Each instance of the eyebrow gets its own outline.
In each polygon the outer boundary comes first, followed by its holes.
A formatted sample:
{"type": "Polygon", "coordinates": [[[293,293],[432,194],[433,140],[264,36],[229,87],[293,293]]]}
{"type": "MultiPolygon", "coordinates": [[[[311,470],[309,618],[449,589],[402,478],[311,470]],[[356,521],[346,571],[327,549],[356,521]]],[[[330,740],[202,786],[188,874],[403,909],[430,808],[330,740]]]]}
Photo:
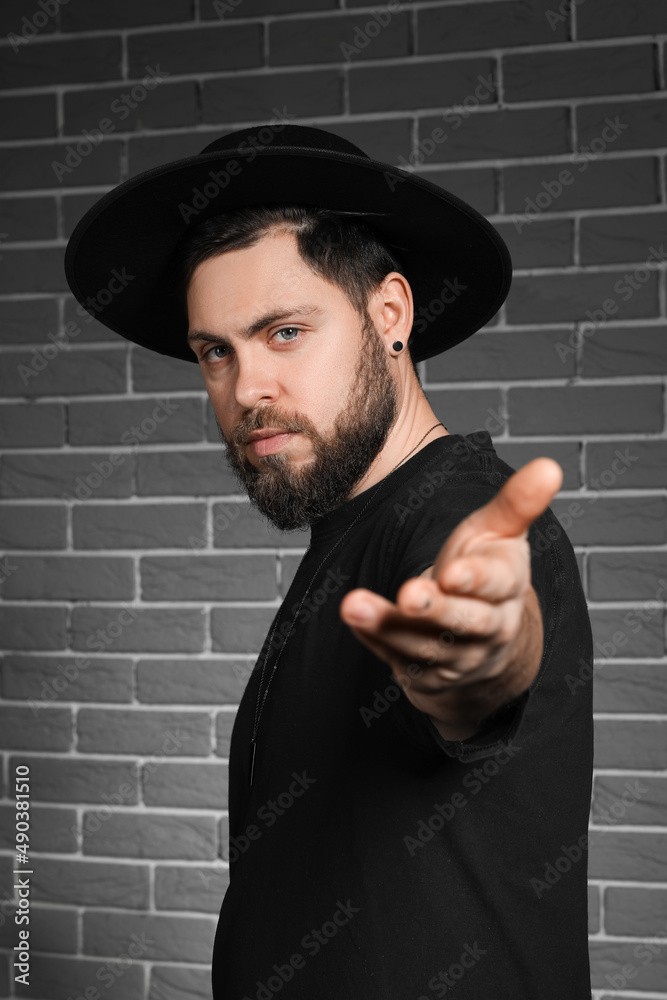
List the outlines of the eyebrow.
{"type": "MultiPolygon", "coordinates": [[[[316,305],[306,304],[301,306],[269,313],[260,317],[240,332],[240,337],[246,341],[272,323],[286,319],[293,316],[303,316],[312,314],[322,315],[325,311],[316,305]]],[[[200,340],[228,345],[229,341],[225,338],[204,330],[194,330],[188,334],[187,344],[200,340]]]]}

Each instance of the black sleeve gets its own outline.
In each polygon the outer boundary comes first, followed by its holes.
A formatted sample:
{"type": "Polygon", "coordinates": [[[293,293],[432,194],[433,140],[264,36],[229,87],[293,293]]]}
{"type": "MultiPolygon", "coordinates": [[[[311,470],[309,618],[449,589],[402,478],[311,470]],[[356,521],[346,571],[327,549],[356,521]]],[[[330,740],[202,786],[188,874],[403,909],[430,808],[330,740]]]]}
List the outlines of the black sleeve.
{"type": "MultiPolygon", "coordinates": [[[[542,678],[552,654],[555,626],[560,612],[561,594],[560,575],[557,571],[555,545],[563,530],[551,509],[547,509],[531,526],[528,533],[531,556],[531,580],[540,604],[544,633],[543,652],[537,676],[527,690],[487,718],[482,728],[473,736],[461,741],[445,741],[427,714],[416,708],[403,693],[392,705],[394,721],[405,737],[417,744],[427,753],[438,755],[443,753],[464,761],[481,759],[495,754],[508,742],[516,743],[521,737],[521,724],[530,703],[531,693],[542,678]]],[[[388,588],[388,596],[393,602],[402,583],[415,576],[434,563],[436,555],[455,526],[473,510],[488,502],[501,486],[505,478],[490,474],[486,482],[466,483],[465,498],[473,504],[459,503],[440,510],[434,505],[422,515],[418,523],[396,543],[397,560],[388,588]]]]}

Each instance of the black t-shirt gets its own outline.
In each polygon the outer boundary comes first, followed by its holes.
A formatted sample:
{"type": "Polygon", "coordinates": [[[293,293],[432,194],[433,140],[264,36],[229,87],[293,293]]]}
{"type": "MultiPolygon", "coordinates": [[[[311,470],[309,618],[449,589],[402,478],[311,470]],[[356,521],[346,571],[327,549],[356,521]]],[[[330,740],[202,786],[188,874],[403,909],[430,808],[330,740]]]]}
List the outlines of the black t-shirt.
{"type": "Polygon", "coordinates": [[[592,689],[593,642],[587,609],[572,545],[549,507],[530,527],[531,570],[544,621],[544,651],[537,677],[527,691],[492,718],[477,735],[462,741],[444,741],[426,714],[412,706],[385,663],[356,638],[339,616],[339,604],[347,591],[363,586],[393,601],[401,584],[432,564],[449,534],[470,512],[488,502],[514,470],[498,457],[487,431],[450,435],[431,441],[386,478],[320,519],[311,529],[311,542],[273,624],[279,624],[272,645],[266,641],[243,695],[234,725],[230,755],[230,883],[222,904],[212,959],[213,996],[222,1000],[428,1000],[450,996],[462,1000],[591,1000],[587,932],[587,837],[593,758],[592,689]],[[264,686],[280,653],[260,718],[253,781],[249,786],[250,747],[263,658],[269,650],[264,686]],[[287,641],[280,640],[282,624],[299,612],[287,641]]]}

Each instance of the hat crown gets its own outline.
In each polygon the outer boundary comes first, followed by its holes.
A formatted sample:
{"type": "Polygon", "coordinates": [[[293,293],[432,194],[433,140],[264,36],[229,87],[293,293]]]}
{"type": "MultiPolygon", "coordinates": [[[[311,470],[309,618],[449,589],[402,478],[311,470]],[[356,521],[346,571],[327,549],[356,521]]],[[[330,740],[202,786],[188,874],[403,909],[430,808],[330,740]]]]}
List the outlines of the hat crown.
{"type": "Polygon", "coordinates": [[[213,141],[201,150],[201,154],[220,151],[241,149],[247,152],[250,147],[260,150],[264,147],[287,146],[357,155],[369,160],[368,155],[356,145],[340,136],[315,127],[289,124],[278,125],[259,125],[228,133],[213,141]]]}

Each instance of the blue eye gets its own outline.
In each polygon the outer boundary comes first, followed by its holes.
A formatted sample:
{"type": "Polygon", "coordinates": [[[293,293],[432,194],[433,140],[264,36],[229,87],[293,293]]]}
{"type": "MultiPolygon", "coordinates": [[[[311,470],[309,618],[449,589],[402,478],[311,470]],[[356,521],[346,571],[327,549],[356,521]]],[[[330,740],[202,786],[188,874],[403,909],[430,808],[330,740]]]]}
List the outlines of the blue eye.
{"type": "Polygon", "coordinates": [[[301,331],[297,328],[295,327],[291,327],[287,326],[289,327],[282,328],[275,333],[274,336],[278,336],[277,335],[282,333],[287,330],[291,330],[296,332],[297,334],[301,331]]]}
{"type": "MultiPolygon", "coordinates": [[[[290,343],[294,341],[302,331],[298,327],[288,326],[278,330],[273,334],[271,339],[276,338],[279,334],[283,334],[287,331],[292,331],[297,335],[281,342],[286,343],[290,343]]],[[[228,345],[222,344],[216,344],[201,355],[202,360],[212,360],[215,351],[229,351],[228,345]]],[[[224,360],[229,354],[215,356],[217,360],[224,360]]]]}

